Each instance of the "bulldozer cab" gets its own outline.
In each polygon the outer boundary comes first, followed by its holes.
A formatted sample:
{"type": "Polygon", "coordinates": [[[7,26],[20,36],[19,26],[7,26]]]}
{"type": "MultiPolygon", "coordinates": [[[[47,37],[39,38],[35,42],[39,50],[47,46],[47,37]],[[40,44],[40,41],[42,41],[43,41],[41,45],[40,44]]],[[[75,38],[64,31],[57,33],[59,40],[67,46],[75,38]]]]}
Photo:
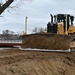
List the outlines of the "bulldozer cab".
{"type": "Polygon", "coordinates": [[[58,26],[59,24],[59,29],[61,33],[59,34],[63,33],[61,34],[64,34],[66,33],[67,35],[67,32],[70,26],[73,26],[74,16],[73,16],[69,14],[59,14],[52,16],[54,15],[50,14],[51,18],[51,20],[47,25],[47,32],[48,32],[58,33],[58,26]],[[63,26],[60,25],[61,23],[62,25],[63,26]],[[61,27],[63,28],[60,28],[61,27]],[[55,29],[56,29],[56,30],[55,31],[55,29]],[[63,30],[62,31],[62,29],[63,29],[63,30]]]}
{"type": "MultiPolygon", "coordinates": [[[[54,18],[56,23],[61,23],[62,21],[63,25],[63,30],[62,34],[68,34],[68,30],[70,26],[73,26],[74,16],[73,16],[69,14],[58,14],[53,16],[56,16],[54,18]]],[[[59,29],[60,31],[60,28],[59,29]]],[[[59,31],[58,32],[59,34],[59,31]]]]}
{"type": "MultiPolygon", "coordinates": [[[[63,22],[64,23],[67,22],[68,25],[73,25],[73,21],[74,21],[74,16],[68,14],[57,14],[57,15],[54,15],[54,22],[59,23],[59,22],[63,22]]],[[[51,16],[52,17],[52,16],[51,16]]],[[[51,18],[52,19],[52,18],[51,18]]]]}

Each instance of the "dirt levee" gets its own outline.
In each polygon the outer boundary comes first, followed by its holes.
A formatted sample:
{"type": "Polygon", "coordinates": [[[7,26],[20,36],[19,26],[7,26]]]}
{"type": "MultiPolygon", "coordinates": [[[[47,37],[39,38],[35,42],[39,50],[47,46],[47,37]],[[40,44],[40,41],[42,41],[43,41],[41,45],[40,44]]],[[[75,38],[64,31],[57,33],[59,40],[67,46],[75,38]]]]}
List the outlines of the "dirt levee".
{"type": "Polygon", "coordinates": [[[51,49],[56,50],[60,49],[61,50],[65,50],[69,48],[70,41],[69,43],[69,41],[65,36],[55,35],[51,37],[42,36],[38,35],[32,35],[34,36],[29,36],[23,43],[22,47],[25,48],[33,48],[46,49],[51,49]]]}

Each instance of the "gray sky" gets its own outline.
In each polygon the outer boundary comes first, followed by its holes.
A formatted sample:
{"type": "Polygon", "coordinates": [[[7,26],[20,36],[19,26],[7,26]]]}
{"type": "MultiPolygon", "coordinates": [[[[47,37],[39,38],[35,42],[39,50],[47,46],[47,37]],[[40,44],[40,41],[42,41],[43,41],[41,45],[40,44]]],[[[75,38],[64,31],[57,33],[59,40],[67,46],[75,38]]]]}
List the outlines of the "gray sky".
{"type": "MultiPolygon", "coordinates": [[[[32,29],[35,27],[46,27],[48,22],[49,22],[50,18],[49,14],[59,14],[61,13],[66,14],[70,14],[75,16],[75,0],[34,0],[31,2],[26,2],[26,1],[22,4],[21,2],[21,6],[17,9],[18,8],[12,9],[10,9],[8,8],[11,13],[11,15],[6,9],[4,12],[1,16],[2,16],[4,17],[0,17],[0,32],[2,32],[4,30],[8,29],[15,32],[21,32],[25,31],[25,17],[28,16],[28,33],[32,33],[32,29]]],[[[16,2],[13,3],[13,4],[14,5],[16,2]]]]}

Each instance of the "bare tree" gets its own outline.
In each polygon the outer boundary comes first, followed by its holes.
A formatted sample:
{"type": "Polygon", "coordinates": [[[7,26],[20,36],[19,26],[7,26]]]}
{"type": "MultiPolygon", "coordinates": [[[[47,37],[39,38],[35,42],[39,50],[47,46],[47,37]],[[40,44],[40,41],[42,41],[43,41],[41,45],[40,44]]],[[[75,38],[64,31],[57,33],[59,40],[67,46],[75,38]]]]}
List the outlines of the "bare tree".
{"type": "Polygon", "coordinates": [[[7,29],[7,30],[2,31],[2,35],[3,35],[5,39],[8,39],[12,36],[10,35],[14,35],[14,32],[7,29]]]}
{"type": "Polygon", "coordinates": [[[37,33],[42,33],[47,32],[47,29],[45,28],[39,27],[35,27],[32,31],[32,32],[37,33]]]}
{"type": "Polygon", "coordinates": [[[3,35],[8,35],[9,34],[9,30],[5,30],[1,33],[3,33],[3,35]]]}
{"type": "Polygon", "coordinates": [[[38,28],[36,26],[32,31],[32,32],[37,33],[38,33],[38,28]]]}
{"type": "MultiPolygon", "coordinates": [[[[17,0],[5,0],[5,1],[4,5],[1,1],[0,4],[0,14],[2,14],[6,8],[8,8],[12,2],[13,4],[13,2],[17,0]]],[[[28,1],[30,0],[19,0],[19,2],[28,1]]],[[[0,0],[2,1],[4,0],[0,0]]]]}
{"type": "Polygon", "coordinates": [[[6,2],[6,3],[2,5],[0,3],[0,14],[4,13],[2,12],[15,0],[9,0],[7,1],[6,2]]]}
{"type": "Polygon", "coordinates": [[[44,28],[40,27],[38,30],[39,34],[40,33],[44,32],[44,28]]]}

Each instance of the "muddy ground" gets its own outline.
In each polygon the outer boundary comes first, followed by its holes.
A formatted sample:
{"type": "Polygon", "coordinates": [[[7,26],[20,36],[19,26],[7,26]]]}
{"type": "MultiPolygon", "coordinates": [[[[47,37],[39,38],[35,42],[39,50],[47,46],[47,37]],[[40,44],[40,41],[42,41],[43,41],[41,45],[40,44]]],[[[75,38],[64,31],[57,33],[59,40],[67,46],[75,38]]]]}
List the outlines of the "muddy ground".
{"type": "Polygon", "coordinates": [[[75,52],[69,53],[62,53],[46,52],[30,51],[23,51],[16,49],[14,50],[0,50],[0,75],[75,75],[75,52]]]}

